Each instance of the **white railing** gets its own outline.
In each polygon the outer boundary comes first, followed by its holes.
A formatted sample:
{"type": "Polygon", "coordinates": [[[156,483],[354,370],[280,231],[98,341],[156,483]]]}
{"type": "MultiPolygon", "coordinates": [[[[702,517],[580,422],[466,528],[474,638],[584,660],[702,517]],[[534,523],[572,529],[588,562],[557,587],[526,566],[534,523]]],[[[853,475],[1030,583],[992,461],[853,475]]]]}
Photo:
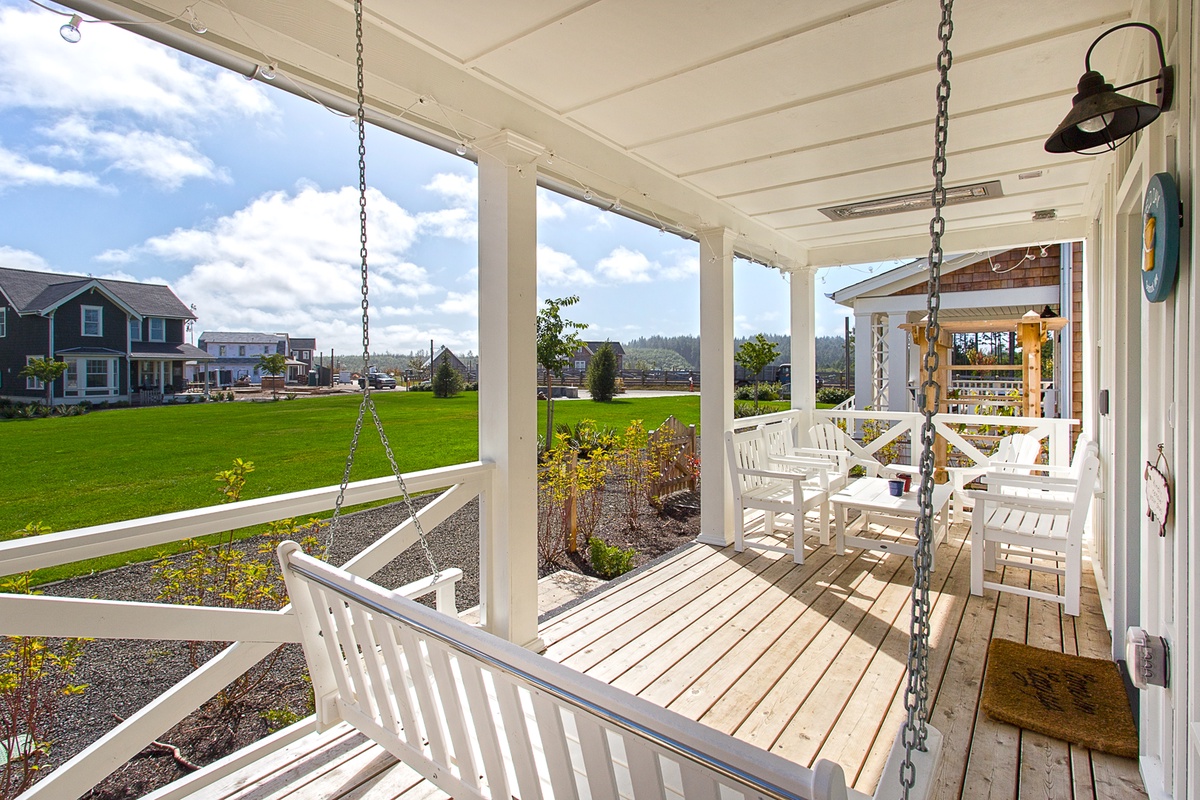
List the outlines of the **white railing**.
{"type": "MultiPolygon", "coordinates": [[[[975,466],[988,464],[991,458],[979,448],[978,443],[1000,437],[978,431],[1002,428],[1029,434],[1046,441],[1049,465],[1066,466],[1070,463],[1071,429],[1079,421],[1067,419],[990,415],[938,413],[934,418],[936,432],[956,451],[955,458],[962,461],[961,466],[975,466]],[[976,432],[959,431],[963,428],[976,432]]],[[[801,418],[798,424],[802,432],[815,421],[841,422],[850,433],[856,433],[852,447],[854,456],[874,459],[883,463],[892,463],[883,456],[884,447],[901,441],[918,442],[923,416],[915,412],[863,411],[847,410],[837,408],[803,412],[792,410],[742,418],[733,421],[733,430],[741,430],[771,422],[801,418]],[[871,441],[865,441],[861,433],[865,422],[878,429],[871,441]]],[[[919,449],[910,446],[906,448],[909,465],[916,466],[919,460],[919,449]]]]}
{"type": "MultiPolygon", "coordinates": [[[[281,645],[300,641],[300,631],[290,607],[275,611],[216,608],[25,595],[0,595],[0,635],[235,642],[24,793],[20,800],[51,800],[79,797],[281,645]]],[[[333,486],[0,543],[0,575],[8,575],[197,537],[283,519],[332,511],[339,489],[333,486]]],[[[423,529],[428,532],[476,497],[490,492],[493,465],[481,461],[406,474],[405,481],[410,493],[445,490],[417,513],[423,529]]],[[[410,518],[354,556],[342,568],[355,575],[368,576],[380,570],[417,541],[416,526],[410,518]]],[[[392,476],[350,483],[344,500],[347,506],[399,498],[401,490],[392,476]]],[[[405,587],[407,595],[437,593],[439,609],[453,603],[453,594],[445,580],[424,582],[420,587],[405,587]]]]}

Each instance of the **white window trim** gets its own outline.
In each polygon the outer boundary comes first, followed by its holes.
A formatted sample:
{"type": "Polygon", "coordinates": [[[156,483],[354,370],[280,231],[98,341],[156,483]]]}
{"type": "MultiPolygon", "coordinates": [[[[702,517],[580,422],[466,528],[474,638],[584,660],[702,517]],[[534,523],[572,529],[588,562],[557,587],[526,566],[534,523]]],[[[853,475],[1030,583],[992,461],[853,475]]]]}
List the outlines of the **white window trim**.
{"type": "Polygon", "coordinates": [[[149,339],[153,342],[165,342],[165,318],[150,318],[149,323],[149,339]],[[155,337],[155,325],[156,321],[160,325],[159,336],[155,337]]]}
{"type": "Polygon", "coordinates": [[[77,371],[78,369],[78,362],[82,362],[83,366],[82,374],[83,380],[82,389],[84,396],[115,396],[118,390],[119,380],[119,365],[117,359],[109,358],[96,359],[92,358],[77,359],[77,371]],[[91,374],[87,370],[88,362],[106,362],[105,374],[106,378],[106,385],[94,387],[88,385],[88,379],[91,374]]]}
{"type": "Polygon", "coordinates": [[[7,335],[7,307],[0,307],[0,338],[5,338],[7,335]]]}
{"type": "Polygon", "coordinates": [[[129,319],[130,341],[136,341],[138,342],[142,341],[142,324],[141,320],[129,319]],[[135,327],[136,329],[136,335],[134,335],[135,327]]]}
{"type": "MultiPolygon", "coordinates": [[[[26,376],[26,391],[45,391],[45,385],[43,381],[37,378],[30,376],[26,376]]],[[[43,358],[43,355],[26,355],[26,366],[34,359],[43,358]]]]}
{"type": "Polygon", "coordinates": [[[81,305],[81,335],[88,337],[103,337],[103,307],[97,306],[81,305]],[[93,310],[97,312],[97,333],[87,333],[87,316],[88,312],[93,310]]]}

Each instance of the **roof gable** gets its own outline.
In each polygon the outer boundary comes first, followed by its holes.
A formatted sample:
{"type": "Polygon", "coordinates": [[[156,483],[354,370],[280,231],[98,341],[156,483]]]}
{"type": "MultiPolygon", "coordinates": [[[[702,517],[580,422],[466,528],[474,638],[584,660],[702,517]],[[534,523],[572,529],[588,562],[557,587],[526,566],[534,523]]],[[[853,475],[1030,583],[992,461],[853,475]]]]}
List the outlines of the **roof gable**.
{"type": "Polygon", "coordinates": [[[26,270],[0,268],[0,290],[19,313],[45,313],[89,288],[96,288],[133,315],[193,319],[194,315],[178,298],[168,286],[26,270]]]}

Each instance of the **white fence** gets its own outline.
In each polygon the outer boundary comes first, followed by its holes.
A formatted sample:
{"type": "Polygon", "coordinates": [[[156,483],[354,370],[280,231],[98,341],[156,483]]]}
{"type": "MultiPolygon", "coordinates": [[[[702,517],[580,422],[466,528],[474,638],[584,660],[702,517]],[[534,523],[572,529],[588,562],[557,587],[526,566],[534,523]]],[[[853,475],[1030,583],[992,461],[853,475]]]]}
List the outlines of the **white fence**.
{"type": "MultiPolygon", "coordinates": [[[[24,793],[21,800],[56,800],[79,797],[281,645],[300,641],[300,631],[291,609],[264,611],[22,595],[0,595],[0,635],[235,642],[24,793]]],[[[333,486],[0,543],[0,576],[39,569],[333,509],[339,487],[333,486]]],[[[417,513],[424,530],[430,531],[469,501],[490,491],[493,464],[473,463],[417,472],[404,476],[410,493],[445,490],[417,513]]],[[[350,574],[373,575],[417,541],[416,526],[408,519],[342,565],[350,574]]],[[[397,479],[391,476],[349,484],[344,502],[347,506],[399,498],[397,479]]],[[[439,604],[446,603],[447,593],[442,585],[429,583],[427,591],[440,593],[439,604]]],[[[230,770],[239,765],[236,759],[226,762],[230,770]]],[[[297,737],[312,728],[297,727],[297,737]]]]}

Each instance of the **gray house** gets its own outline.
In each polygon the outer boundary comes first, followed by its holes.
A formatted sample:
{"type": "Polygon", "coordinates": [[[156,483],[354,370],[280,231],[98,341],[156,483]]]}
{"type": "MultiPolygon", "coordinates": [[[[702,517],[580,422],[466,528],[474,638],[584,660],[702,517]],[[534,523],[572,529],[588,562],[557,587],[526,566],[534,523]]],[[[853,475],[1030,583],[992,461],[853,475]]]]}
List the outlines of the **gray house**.
{"type": "Polygon", "coordinates": [[[109,401],[127,400],[139,389],[168,393],[184,389],[184,363],[207,360],[204,352],[184,341],[186,323],[195,318],[190,309],[165,285],[152,284],[25,270],[0,268],[0,398],[19,401],[36,401],[45,398],[45,386],[39,381],[19,374],[31,358],[50,357],[67,362],[68,370],[51,391],[56,402],[109,401]]]}

